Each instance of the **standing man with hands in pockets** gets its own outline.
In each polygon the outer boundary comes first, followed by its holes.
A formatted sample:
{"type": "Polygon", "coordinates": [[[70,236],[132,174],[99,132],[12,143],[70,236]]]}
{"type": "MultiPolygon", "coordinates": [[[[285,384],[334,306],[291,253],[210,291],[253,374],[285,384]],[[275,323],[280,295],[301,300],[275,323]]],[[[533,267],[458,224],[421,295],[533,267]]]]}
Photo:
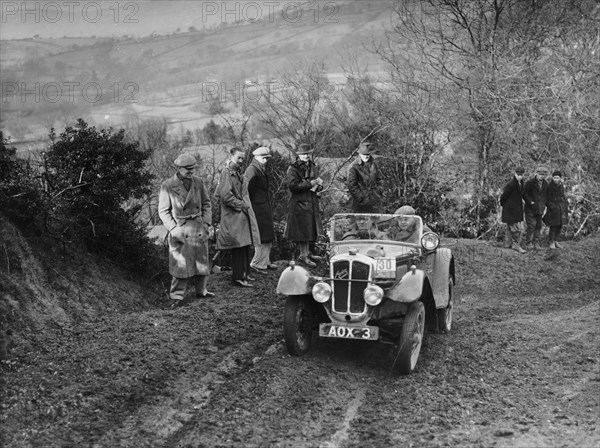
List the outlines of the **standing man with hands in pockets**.
{"type": "Polygon", "coordinates": [[[258,227],[248,194],[247,185],[243,178],[241,170],[244,157],[244,150],[234,146],[230,151],[230,155],[221,173],[219,184],[215,193],[220,200],[221,208],[221,216],[219,230],[216,245],[219,250],[231,249],[232,267],[232,282],[234,286],[251,287],[250,281],[255,280],[250,275],[250,250],[252,245],[260,245],[261,243],[258,227]]]}
{"type": "Polygon", "coordinates": [[[173,162],[177,168],[177,173],[162,184],[159,196],[158,212],[161,220],[169,232],[168,236],[169,256],[169,271],[172,277],[170,292],[170,298],[175,306],[183,304],[186,293],[190,286],[188,282],[193,281],[195,285],[196,296],[202,298],[215,296],[206,289],[208,275],[210,271],[208,251],[208,242],[212,217],[211,202],[201,178],[193,175],[198,164],[196,159],[188,154],[182,154],[173,162]]]}
{"type": "Polygon", "coordinates": [[[262,146],[257,148],[253,152],[253,160],[246,170],[244,176],[247,185],[249,198],[257,221],[260,235],[260,242],[255,242],[254,246],[255,252],[250,264],[251,269],[263,274],[268,269],[275,269],[278,267],[270,261],[270,254],[272,243],[275,239],[275,234],[273,220],[273,216],[269,194],[269,179],[266,173],[266,167],[271,156],[270,148],[262,146]]]}

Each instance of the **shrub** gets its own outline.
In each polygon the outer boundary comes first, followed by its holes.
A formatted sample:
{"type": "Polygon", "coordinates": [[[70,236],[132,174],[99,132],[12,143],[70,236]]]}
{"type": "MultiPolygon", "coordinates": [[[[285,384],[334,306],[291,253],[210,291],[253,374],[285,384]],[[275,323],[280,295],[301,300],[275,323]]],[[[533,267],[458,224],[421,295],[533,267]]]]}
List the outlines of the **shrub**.
{"type": "Polygon", "coordinates": [[[57,137],[53,129],[50,135],[52,144],[44,156],[44,175],[49,206],[48,211],[47,231],[63,241],[83,245],[85,249],[104,255],[125,267],[147,269],[155,264],[153,247],[146,235],[145,227],[136,222],[138,207],[124,208],[123,204],[129,199],[140,199],[150,192],[152,177],[144,167],[150,152],[140,150],[137,142],[129,143],[124,140],[124,130],[115,133],[111,130],[97,130],[80,119],[75,127],[68,127],[57,137]]]}

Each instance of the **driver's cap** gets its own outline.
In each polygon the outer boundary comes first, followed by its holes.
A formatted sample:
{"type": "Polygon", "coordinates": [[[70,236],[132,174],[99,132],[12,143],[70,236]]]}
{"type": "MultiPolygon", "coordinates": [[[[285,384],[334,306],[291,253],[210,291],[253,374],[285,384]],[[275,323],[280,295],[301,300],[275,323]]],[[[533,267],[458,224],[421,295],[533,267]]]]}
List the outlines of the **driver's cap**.
{"type": "Polygon", "coordinates": [[[394,215],[416,215],[416,212],[414,208],[408,205],[404,205],[398,209],[394,212],[394,215]]]}

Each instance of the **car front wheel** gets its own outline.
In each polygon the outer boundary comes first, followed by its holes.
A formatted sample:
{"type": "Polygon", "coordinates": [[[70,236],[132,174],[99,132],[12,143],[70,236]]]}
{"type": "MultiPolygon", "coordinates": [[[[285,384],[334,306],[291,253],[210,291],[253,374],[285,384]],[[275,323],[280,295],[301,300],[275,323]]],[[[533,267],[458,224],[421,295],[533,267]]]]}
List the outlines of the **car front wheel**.
{"type": "Polygon", "coordinates": [[[449,277],[448,286],[448,293],[449,301],[447,307],[438,311],[438,328],[440,333],[446,333],[450,332],[452,327],[453,313],[454,302],[453,299],[453,282],[452,277],[449,277]]]}
{"type": "Polygon", "coordinates": [[[311,346],[314,318],[314,314],[312,300],[311,296],[288,296],[285,304],[284,325],[284,337],[287,350],[291,355],[300,356],[308,352],[311,346]]]}
{"type": "Polygon", "coordinates": [[[398,369],[401,374],[408,374],[413,371],[417,363],[421,348],[423,339],[425,323],[425,307],[421,301],[416,301],[410,307],[405,317],[401,332],[397,354],[395,363],[398,369]]]}

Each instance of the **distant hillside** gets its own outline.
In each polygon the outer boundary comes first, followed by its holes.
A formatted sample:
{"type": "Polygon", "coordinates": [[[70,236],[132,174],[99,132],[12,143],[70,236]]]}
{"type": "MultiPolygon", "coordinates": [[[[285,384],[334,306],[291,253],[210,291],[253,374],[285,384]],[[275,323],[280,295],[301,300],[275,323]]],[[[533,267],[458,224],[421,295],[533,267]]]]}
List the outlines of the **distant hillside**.
{"type": "MultiPolygon", "coordinates": [[[[83,116],[93,123],[104,125],[118,125],[133,118],[167,117],[171,123],[183,123],[187,129],[202,126],[208,119],[206,98],[202,97],[204,83],[217,83],[224,93],[247,80],[263,83],[277,78],[277,73],[299,64],[324,61],[326,72],[339,74],[348,63],[349,54],[355,54],[365,70],[378,71],[379,61],[364,48],[367,43],[381,39],[390,20],[393,1],[368,1],[320,2],[317,9],[312,2],[304,2],[302,12],[291,10],[264,15],[260,21],[216,24],[199,23],[164,36],[155,31],[156,14],[146,21],[146,37],[92,37],[48,39],[43,38],[43,27],[36,31],[42,38],[0,41],[3,80],[9,88],[3,90],[3,109],[0,127],[17,142],[45,135],[52,124],[58,128],[70,118],[83,116]],[[29,93],[19,90],[22,85],[27,86],[29,93]],[[40,94],[36,99],[35,83],[40,94]]],[[[155,4],[155,14],[164,13],[166,22],[186,15],[186,10],[162,10],[155,4]]]]}

